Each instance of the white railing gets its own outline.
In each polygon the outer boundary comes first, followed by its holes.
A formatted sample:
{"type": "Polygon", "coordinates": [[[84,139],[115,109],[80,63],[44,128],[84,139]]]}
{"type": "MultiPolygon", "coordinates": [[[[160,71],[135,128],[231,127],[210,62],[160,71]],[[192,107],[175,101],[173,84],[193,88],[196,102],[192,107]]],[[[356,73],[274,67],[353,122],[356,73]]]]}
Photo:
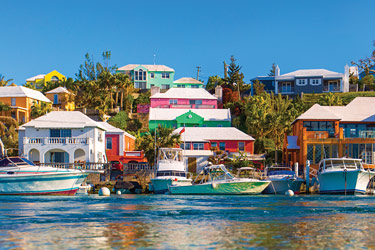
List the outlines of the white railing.
{"type": "Polygon", "coordinates": [[[375,138],[375,131],[359,131],[359,137],[362,138],[375,138]]]}
{"type": "Polygon", "coordinates": [[[90,143],[90,138],[69,137],[25,137],[24,140],[24,144],[81,144],[86,145],[90,143]]]}

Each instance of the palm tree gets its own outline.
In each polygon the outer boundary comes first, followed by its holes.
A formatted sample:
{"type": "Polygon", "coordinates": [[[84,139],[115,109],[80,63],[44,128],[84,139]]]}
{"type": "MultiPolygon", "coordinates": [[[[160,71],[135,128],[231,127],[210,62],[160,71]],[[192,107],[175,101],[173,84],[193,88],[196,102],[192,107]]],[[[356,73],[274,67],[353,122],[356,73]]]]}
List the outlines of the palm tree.
{"type": "Polygon", "coordinates": [[[172,133],[174,129],[172,128],[162,127],[160,124],[156,130],[150,133],[146,133],[142,135],[139,132],[136,142],[136,146],[137,150],[143,150],[147,159],[149,164],[153,164],[156,158],[154,153],[158,154],[160,148],[165,147],[176,147],[180,142],[180,134],[176,133],[172,133]]]}
{"type": "Polygon", "coordinates": [[[340,97],[331,92],[329,94],[320,96],[318,103],[321,105],[326,106],[342,106],[343,104],[343,103],[340,97]]]}
{"type": "Polygon", "coordinates": [[[30,114],[33,119],[44,115],[51,111],[52,110],[51,105],[51,104],[44,102],[36,103],[34,100],[33,106],[31,108],[31,112],[30,114]]]}
{"type": "Polygon", "coordinates": [[[5,80],[5,77],[4,76],[0,74],[0,87],[2,87],[10,85],[10,82],[14,80],[12,79],[5,80]]]}

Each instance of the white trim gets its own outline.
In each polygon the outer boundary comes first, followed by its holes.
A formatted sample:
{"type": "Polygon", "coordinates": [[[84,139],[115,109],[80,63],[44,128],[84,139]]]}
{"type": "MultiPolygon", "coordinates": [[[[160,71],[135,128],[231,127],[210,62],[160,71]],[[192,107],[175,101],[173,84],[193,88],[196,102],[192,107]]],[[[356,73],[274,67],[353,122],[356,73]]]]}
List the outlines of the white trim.
{"type": "Polygon", "coordinates": [[[309,81],[305,78],[301,79],[296,79],[296,85],[299,86],[306,86],[308,82],[309,81]],[[304,83],[301,83],[302,82],[304,83]]]}
{"type": "Polygon", "coordinates": [[[310,79],[310,85],[315,86],[321,85],[322,81],[321,82],[321,78],[314,78],[310,79]],[[315,82],[316,80],[316,84],[315,82]]]}

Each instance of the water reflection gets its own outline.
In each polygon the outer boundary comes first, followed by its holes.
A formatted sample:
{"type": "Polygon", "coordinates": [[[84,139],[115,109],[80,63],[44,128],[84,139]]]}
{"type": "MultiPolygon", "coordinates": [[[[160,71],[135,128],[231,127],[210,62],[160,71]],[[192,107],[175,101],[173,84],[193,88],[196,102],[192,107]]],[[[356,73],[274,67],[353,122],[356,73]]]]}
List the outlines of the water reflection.
{"type": "Polygon", "coordinates": [[[334,248],[375,248],[371,233],[375,230],[375,199],[371,197],[311,196],[287,198],[283,197],[244,196],[240,197],[219,196],[209,197],[130,196],[105,199],[94,197],[66,199],[56,198],[21,199],[3,198],[0,202],[0,248],[37,249],[72,249],[93,248],[100,249],[167,248],[171,249],[182,248],[213,248],[217,249],[230,248],[317,248],[321,249],[334,248]]]}

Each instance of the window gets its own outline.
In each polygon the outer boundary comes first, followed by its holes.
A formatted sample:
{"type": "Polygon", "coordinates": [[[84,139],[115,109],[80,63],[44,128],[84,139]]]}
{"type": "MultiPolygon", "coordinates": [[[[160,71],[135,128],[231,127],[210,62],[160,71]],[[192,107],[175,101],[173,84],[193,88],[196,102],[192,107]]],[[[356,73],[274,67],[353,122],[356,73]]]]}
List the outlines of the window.
{"type": "Polygon", "coordinates": [[[179,146],[183,149],[188,150],[192,149],[191,148],[191,144],[189,143],[183,143],[179,146]]]}
{"type": "Polygon", "coordinates": [[[331,92],[340,91],[340,84],[338,80],[334,81],[328,81],[328,91],[331,92]]]}
{"type": "Polygon", "coordinates": [[[113,138],[110,137],[106,138],[106,149],[112,149],[112,139],[113,138]]]}
{"type": "Polygon", "coordinates": [[[310,85],[320,85],[321,83],[321,79],[310,79],[310,85]]]}
{"type": "Polygon", "coordinates": [[[240,142],[239,141],[238,146],[239,151],[244,151],[244,142],[240,142]]]}
{"type": "Polygon", "coordinates": [[[307,85],[307,79],[298,79],[297,78],[296,83],[298,86],[303,86],[307,85]]]}
{"type": "Polygon", "coordinates": [[[168,73],[162,73],[162,78],[165,79],[167,78],[168,80],[170,78],[170,74],[168,73]]]}
{"type": "Polygon", "coordinates": [[[195,105],[193,104],[198,105],[202,105],[202,100],[189,100],[189,104],[191,105],[195,105]]]}
{"type": "Polygon", "coordinates": [[[59,80],[60,79],[56,76],[52,76],[51,79],[52,82],[58,82],[59,80]]]}
{"type": "Polygon", "coordinates": [[[16,106],[16,98],[11,98],[11,106],[16,106]]]}
{"type": "Polygon", "coordinates": [[[193,149],[196,150],[203,150],[204,148],[204,144],[202,143],[193,143],[193,149]]]}
{"type": "Polygon", "coordinates": [[[217,142],[211,142],[211,147],[217,147],[217,142]]]}
{"type": "Polygon", "coordinates": [[[168,84],[162,84],[161,89],[169,89],[170,87],[170,85],[168,84]]]}
{"type": "Polygon", "coordinates": [[[145,81],[146,79],[146,71],[144,71],[141,69],[138,70],[140,71],[136,71],[134,72],[135,76],[135,80],[138,81],[138,80],[141,81],[145,81]]]}
{"type": "Polygon", "coordinates": [[[155,78],[155,73],[151,72],[150,74],[150,78],[155,78]]]}
{"type": "Polygon", "coordinates": [[[100,131],[98,131],[98,141],[101,142],[102,140],[102,132],[100,131]]]}
{"type": "Polygon", "coordinates": [[[58,94],[54,94],[54,96],[53,100],[54,100],[53,104],[59,104],[59,101],[58,94]]]}
{"type": "Polygon", "coordinates": [[[191,88],[199,88],[199,85],[191,85],[191,88]]]}
{"type": "Polygon", "coordinates": [[[135,88],[146,89],[146,82],[135,82],[135,88]]]}
{"type": "Polygon", "coordinates": [[[219,149],[223,151],[224,151],[226,147],[225,142],[220,142],[219,145],[219,149]]]}
{"type": "Polygon", "coordinates": [[[71,137],[71,129],[50,129],[50,137],[71,137]]]}
{"type": "Polygon", "coordinates": [[[177,104],[177,99],[170,99],[169,102],[169,104],[177,104]]]}
{"type": "Polygon", "coordinates": [[[292,92],[291,83],[292,82],[282,82],[281,85],[281,92],[284,93],[288,93],[292,92]]]}

